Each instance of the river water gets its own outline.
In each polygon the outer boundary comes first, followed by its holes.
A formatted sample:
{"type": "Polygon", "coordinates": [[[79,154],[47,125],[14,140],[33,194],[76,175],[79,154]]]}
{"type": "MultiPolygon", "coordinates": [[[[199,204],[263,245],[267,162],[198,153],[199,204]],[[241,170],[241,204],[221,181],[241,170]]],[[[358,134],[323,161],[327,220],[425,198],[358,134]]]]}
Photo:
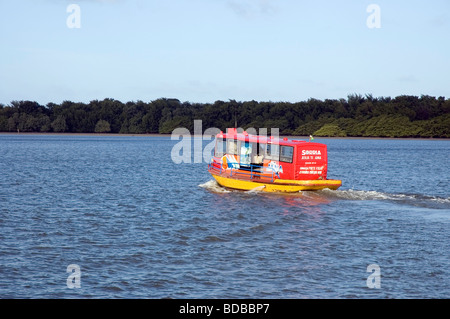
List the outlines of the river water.
{"type": "Polygon", "coordinates": [[[329,166],[328,177],[343,180],[343,186],[337,191],[306,192],[285,195],[225,190],[217,185],[207,171],[207,163],[174,163],[170,154],[177,141],[164,136],[16,135],[2,134],[0,142],[0,298],[336,298],[448,298],[450,294],[450,175],[449,170],[450,140],[330,139],[314,139],[328,145],[329,166]]]}

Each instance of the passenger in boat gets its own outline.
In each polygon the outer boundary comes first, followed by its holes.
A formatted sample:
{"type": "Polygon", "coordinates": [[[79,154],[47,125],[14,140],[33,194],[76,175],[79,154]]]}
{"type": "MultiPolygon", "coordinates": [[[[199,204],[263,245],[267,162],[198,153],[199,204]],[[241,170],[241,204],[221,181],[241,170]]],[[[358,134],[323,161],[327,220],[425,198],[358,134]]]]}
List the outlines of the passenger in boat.
{"type": "Polygon", "coordinates": [[[252,163],[253,169],[257,172],[262,172],[263,164],[263,155],[254,155],[252,159],[252,163]]]}
{"type": "Polygon", "coordinates": [[[254,158],[253,159],[252,164],[255,165],[262,165],[263,161],[263,155],[256,155],[252,157],[254,158]]]}

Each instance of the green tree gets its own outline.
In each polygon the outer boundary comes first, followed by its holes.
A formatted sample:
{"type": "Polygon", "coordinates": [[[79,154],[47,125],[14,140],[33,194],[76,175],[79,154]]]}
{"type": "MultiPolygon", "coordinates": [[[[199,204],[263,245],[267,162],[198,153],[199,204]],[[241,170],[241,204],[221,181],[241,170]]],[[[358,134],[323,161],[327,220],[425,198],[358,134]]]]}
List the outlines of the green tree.
{"type": "Polygon", "coordinates": [[[99,120],[96,125],[95,128],[95,133],[109,133],[111,130],[109,122],[104,120],[99,120]]]}
{"type": "Polygon", "coordinates": [[[51,123],[50,119],[47,115],[43,115],[38,118],[39,127],[39,131],[42,132],[49,132],[51,129],[51,123]]]}
{"type": "Polygon", "coordinates": [[[21,131],[28,132],[34,132],[39,131],[39,123],[37,118],[30,114],[22,114],[21,117],[21,123],[19,124],[20,126],[21,131]]]}
{"type": "Polygon", "coordinates": [[[8,123],[8,131],[16,131],[18,130],[19,118],[20,116],[18,112],[15,112],[10,118],[9,116],[8,123]]]}
{"type": "Polygon", "coordinates": [[[66,119],[64,116],[60,115],[51,123],[51,127],[52,127],[54,132],[65,132],[67,128],[66,119]]]}
{"type": "Polygon", "coordinates": [[[341,129],[338,124],[324,124],[319,130],[315,131],[313,135],[318,136],[338,137],[343,137],[347,136],[346,132],[341,129]]]}

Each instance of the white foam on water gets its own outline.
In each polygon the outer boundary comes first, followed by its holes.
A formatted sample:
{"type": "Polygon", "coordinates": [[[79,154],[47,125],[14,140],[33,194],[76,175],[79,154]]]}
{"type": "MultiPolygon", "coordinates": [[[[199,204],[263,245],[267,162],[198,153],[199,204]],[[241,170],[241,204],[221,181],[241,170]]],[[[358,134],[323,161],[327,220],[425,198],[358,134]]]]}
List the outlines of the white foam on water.
{"type": "Polygon", "coordinates": [[[390,195],[385,193],[374,191],[370,191],[352,190],[354,189],[346,190],[335,190],[326,189],[319,191],[327,196],[336,198],[340,199],[355,200],[382,200],[391,199],[390,195]]]}
{"type": "Polygon", "coordinates": [[[231,191],[225,188],[220,186],[215,180],[210,180],[200,185],[198,185],[198,186],[206,189],[213,192],[218,193],[230,193],[231,191]]]}
{"type": "Polygon", "coordinates": [[[371,191],[355,190],[351,189],[347,190],[332,190],[326,189],[321,191],[324,194],[328,196],[334,197],[342,199],[355,200],[386,200],[403,201],[423,199],[431,199],[422,195],[408,194],[393,194],[375,191],[371,191]]]}
{"type": "MultiPolygon", "coordinates": [[[[234,191],[221,186],[214,180],[210,180],[200,185],[198,185],[198,186],[206,189],[213,192],[218,193],[229,193],[234,191]]],[[[262,192],[265,187],[263,184],[262,186],[258,186],[248,191],[245,192],[249,193],[258,193],[262,192]]],[[[236,192],[238,191],[237,189],[236,192]]]]}
{"type": "MultiPolygon", "coordinates": [[[[326,200],[349,200],[362,201],[381,200],[394,201],[400,204],[405,204],[415,206],[426,207],[431,208],[450,209],[450,197],[429,196],[420,194],[394,194],[376,191],[356,190],[352,189],[344,190],[337,190],[323,189],[325,190],[306,192],[300,192],[293,194],[291,193],[292,196],[300,196],[305,199],[317,200],[322,198],[326,200]]],[[[214,180],[210,180],[198,186],[216,193],[229,193],[234,191],[221,186],[214,180]]],[[[251,190],[247,191],[247,193],[254,194],[264,193],[263,189],[266,186],[258,186],[251,190]]]]}
{"type": "Polygon", "coordinates": [[[450,197],[446,198],[442,198],[434,196],[430,198],[431,201],[435,201],[439,203],[443,203],[450,204],[450,197]]]}
{"type": "Polygon", "coordinates": [[[262,186],[258,186],[248,191],[250,193],[255,193],[262,192],[265,187],[264,185],[262,186]]]}
{"type": "Polygon", "coordinates": [[[417,206],[433,208],[450,208],[450,198],[447,198],[435,196],[430,196],[419,194],[394,194],[375,191],[367,191],[348,189],[350,190],[332,190],[326,189],[319,191],[321,194],[329,198],[348,200],[383,200],[394,201],[399,203],[417,206]]]}

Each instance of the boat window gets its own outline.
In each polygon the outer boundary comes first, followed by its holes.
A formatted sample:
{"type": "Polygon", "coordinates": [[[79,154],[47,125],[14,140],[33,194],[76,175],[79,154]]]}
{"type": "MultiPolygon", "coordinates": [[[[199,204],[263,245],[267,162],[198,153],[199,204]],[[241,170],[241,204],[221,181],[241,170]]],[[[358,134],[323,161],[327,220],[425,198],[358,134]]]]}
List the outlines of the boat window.
{"type": "Polygon", "coordinates": [[[265,155],[266,145],[266,144],[259,143],[257,144],[258,146],[257,155],[265,155]]]}
{"type": "Polygon", "coordinates": [[[273,160],[278,161],[279,159],[279,145],[277,144],[267,144],[266,153],[265,157],[270,160],[273,160]]]}
{"type": "Polygon", "coordinates": [[[215,153],[215,157],[221,157],[225,154],[226,148],[226,144],[225,144],[223,139],[221,138],[217,138],[216,142],[215,153]]]}
{"type": "Polygon", "coordinates": [[[280,151],[281,149],[280,156],[280,161],[291,163],[292,163],[293,156],[293,152],[294,148],[290,146],[281,146],[280,151]]]}
{"type": "Polygon", "coordinates": [[[228,139],[227,142],[227,154],[236,155],[237,155],[237,151],[238,149],[237,144],[237,140],[233,139],[228,139]]]}

